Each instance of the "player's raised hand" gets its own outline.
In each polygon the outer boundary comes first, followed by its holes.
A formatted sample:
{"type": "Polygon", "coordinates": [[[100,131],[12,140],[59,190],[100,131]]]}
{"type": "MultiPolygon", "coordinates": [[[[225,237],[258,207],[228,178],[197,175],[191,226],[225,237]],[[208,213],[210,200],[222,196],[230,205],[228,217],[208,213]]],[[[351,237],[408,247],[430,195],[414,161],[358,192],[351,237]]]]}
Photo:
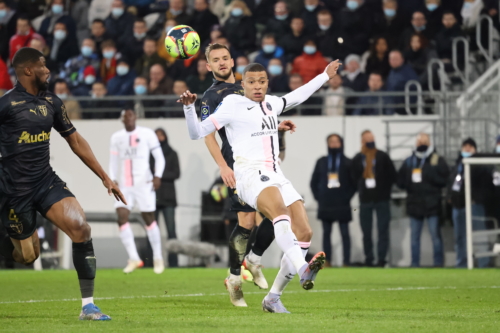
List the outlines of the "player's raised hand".
{"type": "Polygon", "coordinates": [[[285,131],[290,131],[290,133],[294,133],[295,132],[297,127],[293,121],[289,120],[285,120],[281,122],[280,123],[278,127],[278,131],[282,131],[287,132],[285,131]]]}
{"type": "Polygon", "coordinates": [[[115,199],[120,201],[127,205],[127,203],[123,195],[115,182],[111,181],[111,179],[107,178],[106,177],[103,181],[103,185],[107,188],[109,196],[114,195],[115,199]]]}
{"type": "Polygon", "coordinates": [[[235,189],[236,187],[236,181],[234,176],[234,172],[230,167],[226,165],[227,166],[220,167],[220,174],[223,181],[226,186],[230,188],[235,189]]]}
{"type": "Polygon", "coordinates": [[[196,101],[197,97],[197,94],[193,94],[188,90],[181,95],[180,94],[180,99],[176,101],[187,106],[188,105],[192,104],[196,101]]]}
{"type": "Polygon", "coordinates": [[[340,63],[340,60],[336,59],[338,60],[333,61],[326,67],[325,71],[331,80],[336,74],[337,76],[337,72],[342,63],[340,63]]]}

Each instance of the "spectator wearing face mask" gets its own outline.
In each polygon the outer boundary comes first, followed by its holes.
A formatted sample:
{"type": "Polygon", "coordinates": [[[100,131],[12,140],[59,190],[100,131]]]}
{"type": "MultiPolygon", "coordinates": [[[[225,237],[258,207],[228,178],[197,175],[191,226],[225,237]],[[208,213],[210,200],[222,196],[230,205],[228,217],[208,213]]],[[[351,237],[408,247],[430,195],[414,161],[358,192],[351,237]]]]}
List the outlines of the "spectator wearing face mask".
{"type": "Polygon", "coordinates": [[[446,187],[449,175],[449,168],[444,158],[438,155],[434,147],[431,143],[429,135],[425,133],[420,133],[417,138],[415,151],[404,161],[399,170],[398,179],[398,186],[402,189],[406,190],[407,194],[406,204],[407,212],[410,218],[411,242],[411,267],[420,267],[420,239],[424,221],[427,220],[432,240],[434,253],[433,260],[434,267],[443,267],[444,263],[444,252],[439,220],[442,203],[442,190],[446,187]]]}
{"type": "Polygon", "coordinates": [[[394,48],[398,46],[401,33],[409,24],[405,17],[398,12],[398,2],[395,0],[382,0],[382,12],[375,13],[373,20],[374,20],[373,27],[373,33],[385,37],[389,44],[390,49],[394,48]]]}
{"type": "Polygon", "coordinates": [[[16,32],[17,19],[19,16],[18,12],[14,8],[10,8],[5,0],[0,0],[0,56],[5,62],[9,56],[9,41],[16,32]]]}
{"type": "Polygon", "coordinates": [[[76,26],[75,22],[72,17],[65,13],[65,0],[52,0],[49,6],[50,10],[47,15],[47,16],[42,22],[38,31],[39,33],[47,42],[50,45],[52,41],[51,40],[57,23],[63,23],[66,28],[67,34],[69,38],[73,40],[77,43],[76,36],[76,26]]]}
{"type": "Polygon", "coordinates": [[[194,0],[194,11],[191,17],[190,25],[194,30],[198,32],[201,41],[204,41],[210,38],[210,31],[212,27],[219,24],[219,20],[217,16],[213,14],[209,8],[208,0],[194,0]]]}
{"type": "Polygon", "coordinates": [[[145,77],[139,76],[134,79],[134,95],[137,97],[134,101],[134,110],[137,115],[148,118],[152,117],[155,118],[160,117],[164,114],[156,109],[160,108],[163,104],[163,101],[157,100],[151,100],[141,99],[141,97],[149,95],[148,86],[148,79],[145,77]]]}
{"type": "Polygon", "coordinates": [[[290,25],[291,19],[288,7],[285,1],[278,1],[274,6],[274,16],[267,20],[264,32],[266,34],[271,33],[273,34],[278,38],[290,32],[290,25]]]}
{"type": "MultiPolygon", "coordinates": [[[[466,31],[475,32],[476,24],[478,23],[481,12],[484,7],[483,0],[464,0],[460,14],[462,18],[462,28],[466,31]]],[[[495,18],[498,19],[498,17],[495,18]]]]}
{"type": "Polygon", "coordinates": [[[269,62],[267,69],[269,76],[269,88],[272,93],[281,93],[287,91],[289,78],[287,74],[285,73],[284,69],[283,64],[280,59],[276,58],[272,58],[269,62]]]}
{"type": "Polygon", "coordinates": [[[61,99],[65,106],[70,120],[81,119],[81,109],[79,103],[75,100],[71,98],[71,93],[68,86],[67,82],[63,79],[56,79],[54,83],[54,92],[57,96],[57,97],[61,99]]]}
{"type": "Polygon", "coordinates": [[[345,70],[343,76],[343,85],[351,89],[356,92],[364,92],[367,88],[367,83],[368,79],[366,75],[361,72],[360,65],[361,60],[359,56],[354,54],[352,54],[346,57],[344,64],[345,64],[345,70]]]}
{"type": "Polygon", "coordinates": [[[9,58],[11,63],[15,53],[21,48],[26,46],[30,44],[31,40],[35,39],[39,39],[43,41],[45,40],[41,35],[37,34],[33,28],[32,28],[29,20],[26,16],[20,15],[16,23],[16,34],[11,37],[9,43],[9,58]]]}
{"type": "Polygon", "coordinates": [[[304,20],[300,17],[295,17],[291,19],[290,27],[291,32],[278,39],[278,43],[283,49],[285,54],[285,58],[287,63],[291,63],[296,57],[302,54],[303,50],[303,46],[305,42],[308,37],[304,31],[304,20]]]}
{"type": "Polygon", "coordinates": [[[396,170],[392,161],[388,154],[376,148],[374,136],[371,131],[367,130],[362,133],[361,140],[362,146],[361,151],[353,158],[351,172],[359,193],[360,207],[359,212],[361,228],[363,235],[363,245],[365,256],[365,264],[373,267],[374,261],[372,233],[373,229],[373,214],[376,213],[377,219],[378,240],[377,243],[377,266],[384,267],[387,263],[386,258],[389,245],[389,226],[391,218],[390,205],[391,193],[392,185],[396,182],[397,178],[396,170]]]}
{"type": "Polygon", "coordinates": [[[431,31],[426,28],[428,23],[425,16],[423,12],[419,11],[413,12],[411,23],[411,27],[407,27],[402,34],[399,45],[399,49],[404,50],[408,50],[411,40],[412,36],[418,35],[427,43],[432,40],[434,36],[431,31]]]}
{"type": "Polygon", "coordinates": [[[106,40],[110,39],[110,37],[106,30],[104,21],[100,19],[94,19],[91,25],[91,28],[90,37],[95,43],[95,48],[100,58],[102,58],[101,45],[102,42],[106,40]]]}
{"type": "Polygon", "coordinates": [[[236,82],[238,82],[242,81],[242,78],[243,72],[245,68],[249,63],[249,61],[247,57],[242,55],[243,56],[239,56],[236,58],[235,65],[236,69],[234,73],[236,82]]]}
{"type": "Polygon", "coordinates": [[[441,0],[425,0],[425,5],[422,10],[427,20],[426,28],[431,36],[435,36],[443,27],[442,22],[442,18],[444,10],[441,4],[441,0]]]}
{"type": "Polygon", "coordinates": [[[394,103],[393,99],[389,96],[381,96],[376,93],[384,91],[384,82],[382,74],[377,72],[373,72],[369,75],[368,84],[368,88],[367,93],[371,93],[370,94],[359,97],[355,103],[357,107],[352,113],[352,115],[360,116],[363,115],[368,115],[372,116],[377,115],[390,115],[394,114],[393,106],[390,104],[394,103]]]}
{"type": "Polygon", "coordinates": [[[85,108],[81,118],[86,119],[118,119],[123,106],[117,105],[116,101],[106,100],[100,100],[100,98],[107,96],[107,92],[106,85],[102,82],[95,82],[92,86],[90,94],[93,100],[83,105],[85,108]],[[114,109],[117,111],[110,111],[114,109]],[[100,112],[98,111],[103,110],[100,112]]]}
{"type": "MultiPolygon", "coordinates": [[[[165,26],[166,21],[171,20],[175,20],[177,23],[177,25],[189,25],[191,20],[190,15],[186,11],[185,4],[184,0],[171,0],[167,3],[169,3],[169,8],[164,15],[160,13],[160,15],[156,21],[150,29],[150,31],[156,38],[158,35],[165,26]]],[[[210,29],[207,26],[206,29],[210,29]]]]}
{"type": "MultiPolygon", "coordinates": [[[[456,265],[457,268],[467,268],[466,220],[465,199],[464,166],[463,159],[471,157],[477,153],[477,148],[476,143],[471,137],[462,142],[461,151],[454,167],[452,168],[448,185],[448,201],[452,207],[452,215],[455,239],[456,265]]],[[[470,169],[471,189],[471,196],[472,204],[470,208],[472,211],[472,224],[473,230],[482,230],[486,229],[485,218],[485,204],[492,187],[493,183],[491,178],[492,174],[489,168],[483,165],[471,165],[470,169]]],[[[479,236],[474,238],[474,251],[488,252],[487,237],[479,236]]],[[[480,268],[488,267],[490,258],[477,258],[477,263],[480,268]]]]}
{"type": "MultiPolygon", "coordinates": [[[[66,79],[72,88],[81,84],[84,82],[84,71],[87,66],[92,66],[96,72],[99,70],[100,60],[98,56],[95,51],[95,44],[93,40],[89,38],[83,40],[80,50],[80,54],[76,56],[71,58],[64,64],[64,68],[60,76],[66,79]]],[[[90,85],[93,83],[92,81],[90,85]]]]}
{"type": "Polygon", "coordinates": [[[101,61],[100,70],[100,77],[105,85],[108,81],[116,75],[116,68],[118,60],[122,55],[117,52],[116,45],[113,40],[107,40],[102,42],[101,46],[101,50],[103,57],[101,61]]]}
{"type": "MultiPolygon", "coordinates": [[[[160,36],[157,41],[157,51],[159,56],[166,60],[167,64],[167,67],[171,66],[175,61],[176,59],[171,56],[167,51],[165,47],[165,42],[166,34],[174,27],[178,25],[176,21],[174,19],[170,19],[165,22],[165,24],[163,29],[161,32],[160,36]]],[[[204,50],[204,48],[201,49],[204,50]]]]}
{"type": "Polygon", "coordinates": [[[135,64],[138,59],[143,55],[144,43],[146,36],[147,29],[146,22],[141,18],[136,18],[133,27],[133,34],[127,38],[125,43],[120,49],[120,53],[126,57],[130,62],[130,63],[135,64]]]}
{"type": "Polygon", "coordinates": [[[318,29],[317,22],[317,14],[322,10],[326,9],[320,2],[319,0],[304,0],[304,7],[301,12],[300,16],[301,16],[304,22],[305,26],[305,33],[308,35],[314,35],[318,29]]]}
{"type": "Polygon", "coordinates": [[[258,54],[254,60],[254,62],[258,63],[262,65],[267,68],[271,59],[276,58],[280,59],[283,64],[285,60],[284,56],[284,52],[281,47],[277,46],[276,39],[274,34],[267,34],[263,36],[262,41],[261,49],[258,54]]]}
{"type": "Polygon", "coordinates": [[[197,73],[193,75],[187,76],[186,83],[192,93],[202,94],[212,85],[213,81],[213,75],[208,72],[207,65],[207,61],[204,57],[197,60],[197,73]]]}
{"type": "Polygon", "coordinates": [[[291,73],[294,74],[295,73],[300,74],[305,84],[311,80],[316,76],[323,72],[328,63],[323,56],[317,49],[315,41],[310,39],[305,42],[302,55],[301,55],[294,59],[291,73]]]}
{"type": "Polygon", "coordinates": [[[62,68],[68,59],[76,56],[80,53],[78,47],[77,43],[75,38],[68,37],[68,32],[64,23],[60,22],[55,25],[52,38],[49,44],[50,50],[49,59],[54,63],[54,67],[50,68],[51,72],[58,72],[60,68],[62,68]]]}
{"type": "MultiPolygon", "coordinates": [[[[92,86],[96,81],[96,75],[97,71],[92,65],[88,65],[83,68],[82,81],[78,85],[71,89],[72,94],[75,96],[90,96],[92,88],[92,86]]],[[[82,106],[83,107],[87,107],[83,105],[89,102],[82,102],[82,106]]]]}
{"type": "Polygon", "coordinates": [[[131,69],[128,62],[122,57],[117,63],[116,72],[117,75],[110,79],[107,84],[107,91],[110,96],[129,96],[134,94],[134,90],[133,88],[136,75],[135,70],[131,69]]]}
{"type": "Polygon", "coordinates": [[[113,0],[111,7],[111,12],[105,20],[105,25],[106,31],[110,38],[120,47],[125,45],[126,41],[129,37],[133,35],[133,28],[135,19],[134,15],[126,11],[126,7],[122,0],[113,0]]]}
{"type": "Polygon", "coordinates": [[[315,199],[318,203],[318,209],[317,218],[322,221],[323,233],[323,249],[326,255],[327,266],[332,260],[332,255],[331,234],[334,222],[338,222],[342,239],[343,255],[343,266],[350,266],[350,255],[351,245],[349,231],[349,223],[352,219],[350,202],[356,191],[356,185],[353,180],[351,175],[352,161],[344,155],[344,151],[343,138],[337,134],[331,134],[327,138],[328,155],[318,159],[310,182],[310,187],[315,199]]]}
{"type": "Polygon", "coordinates": [[[349,88],[342,86],[343,80],[340,75],[337,75],[328,81],[329,86],[326,90],[327,94],[324,99],[324,114],[330,116],[342,116],[346,114],[344,106],[345,106],[345,99],[344,94],[353,91],[349,88]]]}
{"type": "Polygon", "coordinates": [[[419,80],[422,86],[426,86],[428,81],[427,69],[427,65],[431,58],[437,58],[436,53],[429,48],[427,39],[420,34],[416,34],[411,37],[409,47],[404,53],[404,57],[406,61],[411,67],[419,77],[419,80]]]}
{"type": "MultiPolygon", "coordinates": [[[[256,42],[256,34],[255,22],[251,12],[244,1],[240,0],[233,0],[229,6],[229,18],[225,21],[223,29],[226,37],[233,47],[239,52],[251,51],[255,50],[256,42]]],[[[236,55],[232,54],[233,58],[236,55]]]]}
{"type": "Polygon", "coordinates": [[[167,63],[164,58],[159,55],[157,51],[157,43],[155,39],[148,37],[146,37],[143,43],[143,53],[140,57],[135,63],[135,69],[136,73],[140,76],[149,77],[149,71],[152,65],[159,64],[166,68],[167,67],[167,63]]]}

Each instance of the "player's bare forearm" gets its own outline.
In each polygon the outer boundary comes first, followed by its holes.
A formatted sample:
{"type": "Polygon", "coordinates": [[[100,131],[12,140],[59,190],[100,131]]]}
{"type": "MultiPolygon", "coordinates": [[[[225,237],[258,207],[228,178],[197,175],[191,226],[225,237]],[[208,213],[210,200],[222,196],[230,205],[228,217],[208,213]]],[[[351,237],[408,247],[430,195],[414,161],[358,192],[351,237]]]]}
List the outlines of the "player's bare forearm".
{"type": "Polygon", "coordinates": [[[79,157],[86,166],[90,169],[102,180],[109,178],[96,158],[93,152],[88,143],[78,132],[75,132],[69,136],[65,138],[73,152],[79,157]]]}
{"type": "Polygon", "coordinates": [[[220,147],[215,137],[215,132],[208,135],[203,139],[205,139],[205,143],[207,147],[213,158],[219,167],[223,167],[228,165],[227,164],[223,157],[221,152],[220,147]]]}

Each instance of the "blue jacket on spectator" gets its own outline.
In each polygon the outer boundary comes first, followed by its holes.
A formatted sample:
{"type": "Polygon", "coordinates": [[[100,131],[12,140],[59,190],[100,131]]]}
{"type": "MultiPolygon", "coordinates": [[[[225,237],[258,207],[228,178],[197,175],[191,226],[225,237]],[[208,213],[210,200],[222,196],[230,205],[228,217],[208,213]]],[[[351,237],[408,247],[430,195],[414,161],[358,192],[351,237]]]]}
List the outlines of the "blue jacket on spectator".
{"type": "MultiPolygon", "coordinates": [[[[386,80],[385,86],[387,91],[394,92],[404,92],[406,83],[411,80],[420,81],[418,76],[409,64],[404,64],[400,67],[395,69],[391,69],[390,73],[386,80]]],[[[404,96],[393,97],[394,104],[404,104],[405,102],[404,96]]],[[[394,110],[399,114],[406,114],[405,108],[399,107],[394,110]]],[[[410,101],[413,105],[416,101],[416,96],[411,96],[410,101]]],[[[413,87],[410,91],[414,91],[413,87]]]]}
{"type": "Polygon", "coordinates": [[[128,73],[122,76],[117,75],[108,81],[107,86],[108,95],[113,96],[123,96],[134,95],[134,81],[136,77],[136,72],[131,68],[128,73]]]}
{"type": "MultiPolygon", "coordinates": [[[[390,115],[394,114],[394,110],[388,105],[394,104],[393,98],[389,96],[379,96],[369,95],[360,97],[356,103],[358,107],[353,111],[352,115],[379,115],[381,114],[386,115],[390,115]],[[368,105],[365,108],[364,105],[368,105]],[[380,105],[380,107],[377,106],[380,105]]],[[[367,93],[376,94],[385,90],[380,90],[376,92],[373,92],[367,89],[367,93]]]]}
{"type": "Polygon", "coordinates": [[[266,68],[267,68],[271,59],[275,58],[280,59],[281,63],[285,66],[286,62],[284,55],[284,50],[280,46],[276,46],[276,48],[275,52],[270,54],[266,53],[262,50],[260,50],[254,61],[262,65],[266,68]]]}

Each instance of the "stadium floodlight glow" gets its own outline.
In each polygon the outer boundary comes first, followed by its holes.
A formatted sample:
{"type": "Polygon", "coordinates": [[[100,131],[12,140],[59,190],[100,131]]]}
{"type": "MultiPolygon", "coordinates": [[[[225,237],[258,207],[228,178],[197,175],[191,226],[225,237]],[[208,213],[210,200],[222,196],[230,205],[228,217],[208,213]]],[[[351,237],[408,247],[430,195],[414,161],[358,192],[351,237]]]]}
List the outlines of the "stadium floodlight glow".
{"type": "Polygon", "coordinates": [[[473,258],[473,248],[472,209],[471,190],[470,167],[472,165],[489,165],[500,164],[500,157],[473,157],[469,158],[464,158],[462,161],[464,165],[465,197],[466,221],[466,237],[467,259],[467,269],[473,269],[474,265],[473,258]]]}

